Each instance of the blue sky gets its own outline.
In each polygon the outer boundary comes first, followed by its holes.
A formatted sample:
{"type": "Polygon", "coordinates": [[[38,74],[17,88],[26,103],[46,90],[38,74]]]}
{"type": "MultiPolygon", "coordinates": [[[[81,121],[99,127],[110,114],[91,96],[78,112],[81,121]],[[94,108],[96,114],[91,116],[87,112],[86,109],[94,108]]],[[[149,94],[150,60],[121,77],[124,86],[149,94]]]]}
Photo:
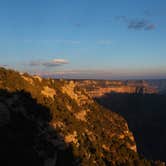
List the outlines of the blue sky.
{"type": "Polygon", "coordinates": [[[133,76],[135,78],[166,78],[166,1],[164,0],[87,0],[13,0],[1,0],[0,3],[0,65],[19,70],[24,71],[41,73],[58,74],[65,77],[94,78],[103,78],[107,79],[120,78],[128,78],[133,76]]]}

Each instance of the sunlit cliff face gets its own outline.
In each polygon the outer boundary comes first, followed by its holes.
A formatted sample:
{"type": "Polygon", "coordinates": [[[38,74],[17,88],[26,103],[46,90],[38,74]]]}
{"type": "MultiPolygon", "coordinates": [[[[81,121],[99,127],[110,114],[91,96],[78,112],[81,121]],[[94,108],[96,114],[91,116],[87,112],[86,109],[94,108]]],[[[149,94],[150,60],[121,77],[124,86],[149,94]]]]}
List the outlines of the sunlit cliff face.
{"type": "Polygon", "coordinates": [[[144,81],[104,81],[86,80],[84,81],[76,81],[76,85],[85,89],[91,97],[99,97],[104,95],[105,94],[113,92],[120,93],[149,93],[147,94],[157,93],[157,91],[156,87],[149,84],[148,82],[144,81]]]}

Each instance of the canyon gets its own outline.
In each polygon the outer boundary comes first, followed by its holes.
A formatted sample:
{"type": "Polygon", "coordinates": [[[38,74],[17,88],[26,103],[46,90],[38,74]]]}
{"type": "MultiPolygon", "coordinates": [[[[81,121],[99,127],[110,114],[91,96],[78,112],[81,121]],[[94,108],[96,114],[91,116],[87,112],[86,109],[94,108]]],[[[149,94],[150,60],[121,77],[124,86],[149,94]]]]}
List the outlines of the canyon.
{"type": "MultiPolygon", "coordinates": [[[[32,76],[26,73],[21,73],[11,70],[0,68],[0,126],[2,137],[0,138],[1,148],[0,153],[3,157],[0,159],[10,165],[14,164],[21,165],[39,165],[47,166],[64,165],[68,164],[70,165],[95,166],[99,165],[102,166],[111,165],[115,166],[126,165],[126,166],[141,165],[163,166],[165,163],[158,160],[148,160],[137,152],[137,143],[132,133],[129,128],[126,120],[119,114],[99,104],[92,98],[92,94],[88,92],[88,89],[80,81],[70,80],[57,80],[49,78],[45,79],[38,76],[32,76]]],[[[148,92],[153,92],[150,88],[148,92]]],[[[87,87],[92,85],[86,84],[87,87]]],[[[142,86],[139,92],[142,91],[142,86]]]]}

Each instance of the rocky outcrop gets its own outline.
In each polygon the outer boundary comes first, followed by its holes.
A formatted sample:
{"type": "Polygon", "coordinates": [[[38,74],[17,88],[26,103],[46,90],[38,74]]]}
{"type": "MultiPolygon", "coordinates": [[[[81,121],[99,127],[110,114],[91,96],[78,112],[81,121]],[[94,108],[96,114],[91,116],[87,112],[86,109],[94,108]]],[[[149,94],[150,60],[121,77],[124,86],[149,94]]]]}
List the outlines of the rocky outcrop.
{"type": "Polygon", "coordinates": [[[41,94],[47,97],[49,97],[53,99],[56,94],[55,90],[51,88],[50,88],[47,86],[43,87],[43,90],[41,92],[41,94]]]}

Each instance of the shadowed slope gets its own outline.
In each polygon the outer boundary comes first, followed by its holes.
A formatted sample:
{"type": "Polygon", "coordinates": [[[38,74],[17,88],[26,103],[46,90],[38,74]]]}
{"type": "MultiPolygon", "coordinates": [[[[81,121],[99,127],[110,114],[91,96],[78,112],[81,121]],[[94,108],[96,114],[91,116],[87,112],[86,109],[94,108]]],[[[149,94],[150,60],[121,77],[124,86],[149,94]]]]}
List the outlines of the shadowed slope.
{"type": "Polygon", "coordinates": [[[166,96],[162,95],[152,94],[125,94],[112,93],[104,95],[100,98],[96,98],[96,101],[100,104],[107,108],[111,109],[111,110],[116,112],[123,116],[127,121],[130,129],[133,133],[137,143],[137,146],[138,152],[151,159],[156,160],[161,160],[166,161],[166,152],[165,154],[166,145],[165,141],[166,137],[166,123],[165,125],[166,117],[166,96]]]}
{"type": "Polygon", "coordinates": [[[74,157],[73,159],[72,153],[69,148],[68,149],[61,137],[57,134],[55,130],[49,126],[49,122],[51,119],[51,117],[49,109],[41,105],[36,103],[36,100],[32,99],[30,94],[26,93],[22,91],[18,92],[10,93],[4,90],[0,90],[0,134],[1,132],[0,141],[0,163],[8,166],[12,165],[23,166],[21,165],[28,166],[33,165],[40,166],[45,165],[54,166],[59,165],[59,166],[68,164],[69,165],[73,165],[74,157]],[[53,163],[50,165],[48,164],[53,163]]]}

